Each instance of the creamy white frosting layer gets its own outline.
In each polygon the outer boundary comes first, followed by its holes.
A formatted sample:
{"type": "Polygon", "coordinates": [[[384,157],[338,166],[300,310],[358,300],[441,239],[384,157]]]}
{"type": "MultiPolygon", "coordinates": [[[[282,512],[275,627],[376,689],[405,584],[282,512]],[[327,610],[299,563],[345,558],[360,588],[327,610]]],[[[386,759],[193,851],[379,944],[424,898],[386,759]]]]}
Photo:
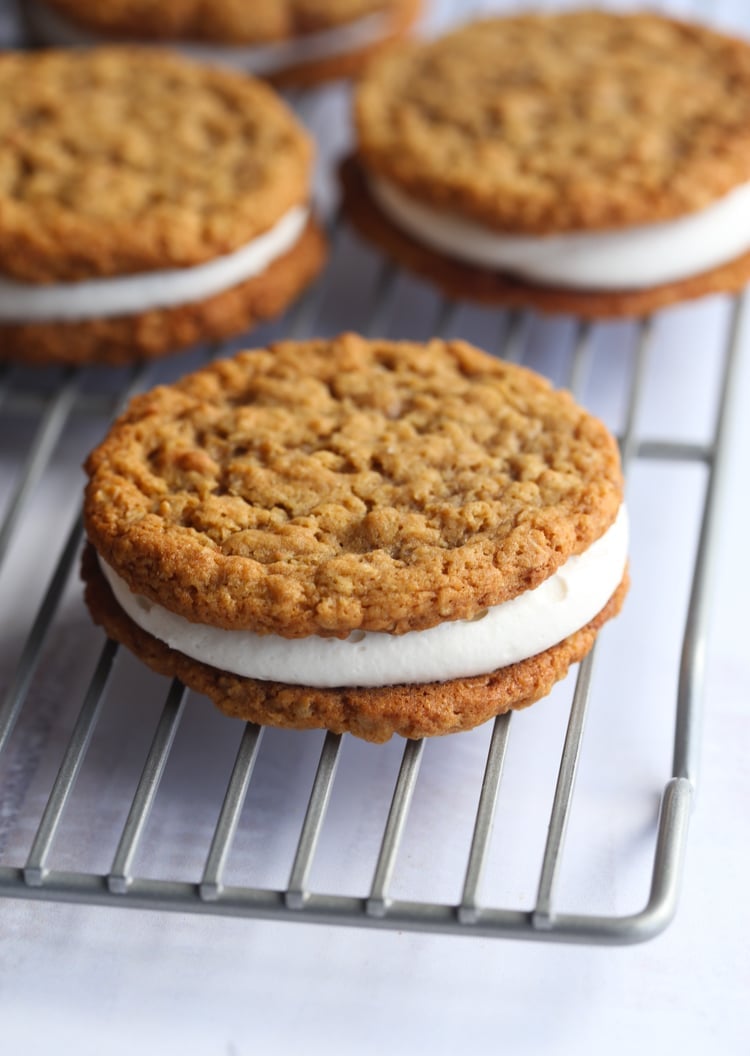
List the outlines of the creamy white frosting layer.
{"type": "Polygon", "coordinates": [[[750,183],[742,185],[703,210],[675,220],[623,229],[533,237],[501,234],[481,224],[435,208],[414,199],[390,181],[370,177],[371,192],[384,213],[400,228],[428,247],[460,261],[500,271],[551,286],[595,290],[623,290],[645,288],[689,278],[728,262],[750,250],[750,183]]]}
{"type": "Polygon", "coordinates": [[[193,623],[133,592],[101,558],[99,562],[119,604],[139,627],[189,657],[240,676],[313,687],[359,686],[366,687],[441,681],[487,673],[543,652],[587,624],[605,605],[623,578],[628,548],[628,520],[624,505],[610,529],[581,555],[574,556],[541,585],[468,621],[451,621],[426,630],[397,635],[378,632],[353,631],[346,639],[312,637],[291,639],[239,630],[226,630],[193,623]]]}
{"type": "MultiPolygon", "coordinates": [[[[364,48],[376,43],[387,35],[390,23],[388,13],[375,13],[336,28],[302,35],[294,39],[249,46],[179,42],[178,47],[183,54],[202,62],[233,67],[261,76],[270,75],[289,68],[331,58],[364,48]]],[[[27,4],[27,18],[36,37],[43,43],[68,46],[90,46],[109,42],[114,44],[114,39],[87,31],[45,5],[41,0],[30,0],[27,4]]],[[[171,46],[174,42],[162,41],[161,46],[171,46]]],[[[151,42],[136,41],[140,44],[155,44],[151,42]]]]}
{"type": "Polygon", "coordinates": [[[30,284],[0,277],[0,322],[70,322],[130,315],[153,309],[173,307],[206,299],[260,274],[275,260],[292,248],[299,239],[308,221],[310,211],[307,206],[297,206],[290,210],[270,229],[236,251],[197,266],[123,276],[53,284],[30,284]]]}

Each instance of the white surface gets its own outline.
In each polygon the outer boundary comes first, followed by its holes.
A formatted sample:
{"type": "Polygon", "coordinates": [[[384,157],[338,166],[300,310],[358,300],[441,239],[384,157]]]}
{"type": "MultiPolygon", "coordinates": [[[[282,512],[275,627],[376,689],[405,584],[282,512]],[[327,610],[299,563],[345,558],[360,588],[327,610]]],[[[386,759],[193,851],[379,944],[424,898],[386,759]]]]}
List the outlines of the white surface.
{"type": "Polygon", "coordinates": [[[559,570],[537,588],[484,611],[484,615],[470,620],[459,620],[399,636],[357,630],[344,639],[314,637],[292,640],[240,630],[231,631],[194,623],[134,593],[109,565],[100,558],[100,565],[120,605],[138,626],[189,657],[241,676],[315,687],[398,685],[402,683],[433,682],[488,673],[545,651],[588,623],[602,609],[621,582],[627,560],[628,538],[627,515],[624,506],[610,529],[581,555],[570,557],[559,570]]]}
{"type": "Polygon", "coordinates": [[[237,250],[200,265],[124,276],[45,285],[24,283],[0,277],[0,322],[56,322],[125,316],[151,309],[172,307],[209,298],[260,274],[298,242],[309,219],[309,206],[299,204],[285,213],[274,226],[237,250]]]}
{"type": "MultiPolygon", "coordinates": [[[[747,706],[747,527],[750,517],[746,467],[750,444],[750,337],[746,334],[731,443],[730,481],[721,521],[709,651],[702,775],[691,829],[682,900],[674,924],[650,944],[628,948],[583,948],[120,911],[0,900],[0,1050],[28,1054],[232,1056],[261,1053],[453,1053],[575,1056],[668,1053],[744,1056],[750,1045],[748,1019],[750,910],[747,901],[750,722],[747,706]]],[[[560,890],[562,904],[623,912],[643,905],[656,799],[669,772],[677,664],[703,477],[695,468],[639,464],[630,481],[633,589],[622,616],[602,635],[560,890]]],[[[507,768],[488,871],[497,900],[530,905],[549,804],[569,697],[562,691],[513,721],[507,768]]],[[[121,657],[114,700],[81,779],[52,864],[71,869],[79,852],[105,870],[124,818],[111,808],[114,790],[132,785],[153,728],[153,680],[135,663],[121,657]]],[[[638,428],[639,435],[705,440],[710,432],[716,384],[715,364],[728,321],[725,302],[715,300],[667,312],[657,323],[638,428]]],[[[427,878],[434,897],[456,898],[462,850],[452,824],[472,810],[487,731],[428,744],[394,887],[405,898],[427,878]]],[[[160,875],[196,875],[196,838],[210,830],[237,738],[231,725],[194,706],[179,736],[180,755],[165,777],[143,851],[160,875]]],[[[78,584],[72,581],[54,635],[54,649],[36,683],[22,747],[37,776],[5,771],[0,824],[43,802],[71,720],[59,685],[85,687],[101,643],[82,610],[78,584]]],[[[78,503],[77,463],[98,436],[83,424],[61,442],[0,579],[0,644],[6,661],[17,653],[78,503]]],[[[261,823],[240,833],[230,881],[254,869],[266,883],[285,883],[301,819],[295,792],[309,783],[321,742],[313,736],[276,734],[270,737],[254,803],[261,823]]],[[[398,745],[373,748],[347,741],[312,882],[316,890],[334,889],[344,866],[352,867],[366,889],[366,864],[352,863],[353,847],[373,849],[388,806],[382,790],[399,765],[398,745]]],[[[597,326],[584,401],[617,427],[624,415],[630,326],[597,326]]],[[[325,299],[323,327],[360,324],[376,267],[375,258],[351,244],[351,265],[325,299]]],[[[573,328],[562,322],[536,321],[527,341],[527,364],[565,381],[573,328]]],[[[425,286],[404,279],[397,288],[391,334],[425,338],[435,321],[436,301],[425,286]]],[[[467,308],[454,323],[455,332],[491,347],[499,340],[497,315],[467,308]]],[[[0,502],[11,492],[13,454],[29,445],[22,426],[0,436],[0,502]]],[[[7,860],[18,860],[34,832],[24,825],[5,828],[7,860]]],[[[745,7],[722,4],[717,15],[727,26],[745,7]]],[[[180,373],[194,362],[183,356],[164,370],[180,373]]]]}
{"type": "Polygon", "coordinates": [[[390,181],[372,178],[369,186],[383,213],[424,245],[462,261],[499,270],[537,282],[567,288],[597,290],[636,289],[685,279],[712,269],[745,253],[750,247],[750,184],[745,184],[702,211],[672,221],[623,229],[533,237],[499,233],[475,221],[439,210],[414,199],[390,181]]]}

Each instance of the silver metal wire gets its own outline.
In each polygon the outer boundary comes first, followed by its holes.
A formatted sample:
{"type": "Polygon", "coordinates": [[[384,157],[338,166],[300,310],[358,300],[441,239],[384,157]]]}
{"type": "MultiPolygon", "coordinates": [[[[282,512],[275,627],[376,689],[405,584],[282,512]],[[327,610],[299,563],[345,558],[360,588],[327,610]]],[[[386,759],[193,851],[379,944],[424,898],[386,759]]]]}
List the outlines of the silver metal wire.
{"type": "Polygon", "coordinates": [[[18,481],[14,494],[5,512],[0,530],[0,562],[8,551],[8,543],[15,529],[27,499],[37,484],[64,428],[78,391],[78,379],[75,372],[69,372],[64,383],[42,413],[36,433],[28,454],[24,470],[18,481]]]}
{"type": "Polygon", "coordinates": [[[46,860],[65,808],[72,792],[105,700],[104,694],[117,650],[117,644],[108,640],[102,652],[72,734],[62,763],[45,808],[24,868],[24,879],[30,886],[40,886],[44,879],[46,860]]]}
{"type": "Polygon", "coordinates": [[[339,758],[341,736],[329,732],[325,739],[311,793],[285,897],[287,906],[291,909],[302,909],[309,897],[307,882],[320,835],[331,793],[339,758]]]}
{"type": "Polygon", "coordinates": [[[721,498],[726,487],[728,447],[726,440],[732,416],[732,398],[736,387],[734,379],[739,365],[739,351],[747,324],[748,293],[735,299],[729,331],[724,374],[717,412],[713,451],[706,454],[710,469],[681,658],[673,763],[673,773],[676,778],[683,778],[695,785],[697,779],[703,707],[700,691],[705,676],[705,647],[708,628],[710,592],[716,549],[714,544],[721,498]]]}
{"type": "Polygon", "coordinates": [[[486,861],[508,742],[512,712],[496,717],[484,772],[461,901],[458,910],[459,921],[466,924],[476,924],[479,910],[479,892],[486,861]]]}
{"type": "Polygon", "coordinates": [[[563,750],[550,820],[533,919],[534,927],[545,929],[551,927],[553,890],[560,866],[562,849],[571,808],[575,780],[581,748],[585,718],[590,695],[592,666],[595,652],[591,652],[585,657],[580,666],[563,750]]]}
{"type": "Polygon", "coordinates": [[[388,891],[411,802],[417,781],[424,745],[423,741],[407,741],[404,750],[400,769],[393,795],[370,893],[366,905],[366,910],[369,915],[381,918],[385,916],[389,906],[388,891]]]}
{"type": "Polygon", "coordinates": [[[132,881],[131,868],[152,807],[155,799],[183,712],[186,690],[179,682],[174,681],[167,697],[130,809],[107,880],[109,890],[114,894],[125,894],[132,881]]]}
{"type": "Polygon", "coordinates": [[[215,901],[221,893],[223,873],[239,823],[242,810],[261,742],[262,729],[254,724],[247,724],[237,755],[219,817],[216,824],[199,889],[201,898],[207,901],[215,901]]]}

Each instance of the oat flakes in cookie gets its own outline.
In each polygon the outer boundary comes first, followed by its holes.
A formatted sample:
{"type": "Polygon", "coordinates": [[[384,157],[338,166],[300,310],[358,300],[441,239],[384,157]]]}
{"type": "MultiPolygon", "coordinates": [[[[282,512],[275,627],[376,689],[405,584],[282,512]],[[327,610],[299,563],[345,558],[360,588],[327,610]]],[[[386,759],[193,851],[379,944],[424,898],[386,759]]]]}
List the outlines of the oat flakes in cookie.
{"type": "Polygon", "coordinates": [[[29,32],[38,42],[63,46],[91,45],[129,41],[144,44],[171,44],[197,60],[234,67],[279,83],[302,85],[357,74],[368,57],[385,49],[411,28],[421,10],[422,0],[246,0],[240,3],[230,0],[107,0],[27,0],[25,11],[29,32]]]}
{"type": "Polygon", "coordinates": [[[600,626],[620,609],[627,587],[627,526],[617,445],[602,423],[533,372],[495,359],[462,342],[396,343],[345,335],[336,339],[280,344],[220,361],[175,383],[137,397],[87,461],[85,581],[87,602],[96,622],[158,672],[180,678],[228,714],[256,722],[294,728],[325,728],[382,743],[394,733],[411,738],[457,732],[538,700],[590,650],[600,626]]]}
{"type": "Polygon", "coordinates": [[[201,66],[156,50],[119,48],[0,55],[0,358],[42,363],[121,363],[159,356],[200,341],[242,333],[258,321],[278,314],[316,276],[324,261],[326,245],[310,209],[311,143],[294,116],[268,86],[247,76],[201,66]]]}
{"type": "Polygon", "coordinates": [[[357,151],[342,169],[349,216],[363,234],[409,268],[435,281],[452,295],[593,317],[642,314],[679,300],[742,288],[750,277],[750,44],[652,13],[631,15],[583,11],[489,19],[466,26],[437,41],[404,47],[374,63],[361,82],[356,95],[357,151]]]}

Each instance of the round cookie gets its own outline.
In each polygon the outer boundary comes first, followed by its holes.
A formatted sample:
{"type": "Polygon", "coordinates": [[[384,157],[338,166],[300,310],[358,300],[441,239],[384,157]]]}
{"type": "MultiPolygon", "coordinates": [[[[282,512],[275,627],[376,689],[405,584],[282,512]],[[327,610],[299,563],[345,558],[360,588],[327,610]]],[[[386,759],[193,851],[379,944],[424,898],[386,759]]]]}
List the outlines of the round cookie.
{"type": "Polygon", "coordinates": [[[76,46],[130,41],[142,44],[176,44],[191,57],[208,62],[228,65],[279,83],[301,85],[355,75],[370,56],[389,46],[411,27],[421,10],[421,0],[276,0],[239,4],[226,0],[179,0],[94,3],[90,0],[29,0],[25,10],[29,30],[34,39],[43,44],[76,46]]]}
{"type": "Polygon", "coordinates": [[[403,48],[373,64],[359,84],[356,97],[357,153],[343,170],[347,212],[358,229],[405,265],[435,280],[451,295],[593,316],[639,314],[684,298],[743,286],[750,272],[750,46],[700,27],[649,14],[627,15],[586,11],[492,19],[470,24],[437,41],[403,48]]]}
{"type": "Polygon", "coordinates": [[[158,671],[177,675],[233,715],[286,726],[320,726],[380,741],[395,732],[414,737],[462,729],[540,698],[591,646],[600,625],[620,608],[626,587],[626,536],[617,445],[603,425],[532,372],[494,359],[461,342],[396,343],[345,336],[333,340],[283,344],[237,356],[137,398],[88,460],[85,520],[89,543],[84,568],[89,605],[96,620],[158,671]],[[494,619],[510,619],[519,642],[504,641],[498,654],[494,619]]]}
{"type": "Polygon", "coordinates": [[[310,213],[311,143],[289,109],[268,87],[246,76],[195,65],[165,52],[121,48],[0,55],[0,357],[35,362],[120,362],[160,355],[200,340],[226,337],[280,311],[318,272],[326,255],[323,237],[310,213]]]}

